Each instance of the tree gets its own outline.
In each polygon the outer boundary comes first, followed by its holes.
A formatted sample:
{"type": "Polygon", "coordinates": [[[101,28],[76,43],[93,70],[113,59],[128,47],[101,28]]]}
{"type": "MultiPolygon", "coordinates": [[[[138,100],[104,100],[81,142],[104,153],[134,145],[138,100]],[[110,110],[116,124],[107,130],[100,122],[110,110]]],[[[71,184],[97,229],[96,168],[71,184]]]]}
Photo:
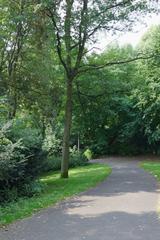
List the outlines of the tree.
{"type": "MultiPolygon", "coordinates": [[[[93,0],[79,0],[81,1],[73,0],[50,0],[48,1],[43,1],[37,5],[37,9],[45,9],[45,12],[51,21],[53,26],[53,31],[55,38],[55,45],[60,62],[64,68],[66,81],[66,95],[65,118],[65,125],[64,130],[62,162],[61,173],[61,177],[66,178],[68,177],[69,148],[70,133],[72,118],[72,101],[73,85],[77,77],[84,72],[96,67],[97,66],[86,66],[86,57],[89,50],[86,50],[88,44],[95,39],[97,33],[102,30],[108,31],[123,31],[130,28],[133,24],[134,21],[138,20],[139,16],[148,6],[147,1],[141,1],[121,0],[107,1],[101,0],[97,1],[93,0]]],[[[110,63],[105,63],[97,68],[111,65],[110,63]]],[[[115,65],[115,62],[111,63],[115,65]]]]}
{"type": "Polygon", "coordinates": [[[144,36],[139,46],[141,49],[151,51],[155,53],[154,57],[151,59],[140,61],[137,67],[138,73],[140,73],[142,77],[139,77],[139,88],[132,92],[135,100],[135,108],[140,112],[139,117],[140,115],[139,122],[143,122],[144,134],[146,137],[149,145],[153,152],[159,154],[160,150],[159,146],[160,140],[160,127],[159,122],[160,100],[160,83],[159,85],[160,79],[159,73],[160,61],[160,25],[157,25],[148,30],[148,31],[144,36]]]}
{"type": "Polygon", "coordinates": [[[46,32],[46,27],[45,22],[41,15],[33,13],[35,5],[35,2],[31,1],[21,0],[12,1],[12,3],[8,1],[1,1],[0,6],[0,54],[0,105],[3,118],[10,119],[15,119],[17,114],[19,117],[22,110],[28,113],[32,114],[33,119],[36,119],[37,125],[41,130],[43,137],[45,137],[45,128],[48,123],[52,124],[54,121],[58,112],[62,97],[61,93],[64,86],[63,82],[58,79],[63,78],[63,74],[61,72],[61,67],[54,52],[54,50],[50,51],[50,43],[53,39],[48,38],[46,32]]]}
{"type": "MultiPolygon", "coordinates": [[[[92,76],[88,71],[76,81],[77,87],[74,91],[73,123],[72,138],[78,131],[80,134],[80,138],[81,146],[87,147],[96,155],[102,155],[114,153],[118,154],[120,149],[119,145],[117,144],[122,134],[124,124],[130,121],[130,117],[129,96],[131,95],[131,91],[136,87],[135,80],[136,66],[136,62],[132,62],[127,64],[114,65],[109,68],[103,68],[92,72],[92,76]]],[[[119,47],[117,44],[106,47],[108,48],[101,54],[91,54],[89,58],[88,57],[89,64],[102,64],[104,60],[110,61],[115,58],[120,59],[127,59],[131,58],[135,55],[134,50],[130,45],[119,47]]]]}
{"type": "Polygon", "coordinates": [[[5,85],[6,85],[8,89],[7,93],[8,107],[8,118],[11,119],[15,117],[17,109],[18,92],[17,87],[17,81],[19,77],[18,71],[21,67],[22,57],[22,52],[25,41],[29,33],[30,29],[29,25],[31,20],[30,18],[29,11],[30,4],[23,0],[12,1],[12,5],[9,1],[2,1],[2,5],[0,6],[1,18],[0,17],[1,23],[1,28],[2,36],[1,41],[2,49],[0,59],[0,72],[6,81],[5,85]]]}

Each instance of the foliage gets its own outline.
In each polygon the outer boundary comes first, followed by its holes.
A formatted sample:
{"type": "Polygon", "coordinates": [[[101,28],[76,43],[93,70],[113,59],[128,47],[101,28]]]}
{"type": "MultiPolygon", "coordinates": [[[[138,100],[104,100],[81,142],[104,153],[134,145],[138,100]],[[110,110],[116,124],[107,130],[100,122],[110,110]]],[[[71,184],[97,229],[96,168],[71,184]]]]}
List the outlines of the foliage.
{"type": "MultiPolygon", "coordinates": [[[[75,82],[78,77],[83,75],[84,72],[112,65],[110,61],[108,62],[105,58],[103,64],[88,64],[87,57],[90,49],[86,49],[88,44],[96,40],[96,33],[102,30],[111,33],[124,31],[124,29],[130,30],[132,27],[134,22],[138,21],[142,16],[146,10],[151,11],[153,10],[152,4],[157,2],[152,0],[150,5],[147,0],[141,1],[124,1],[120,2],[116,0],[111,3],[100,0],[96,2],[91,0],[87,1],[86,0],[74,1],[68,0],[70,1],[47,1],[38,3],[35,7],[36,11],[42,13],[49,18],[53,30],[52,35],[54,38],[54,45],[60,64],[63,68],[65,73],[66,90],[65,97],[65,112],[64,125],[63,148],[61,174],[61,178],[67,178],[68,176],[70,137],[72,121],[72,111],[73,89],[75,85],[75,82]]],[[[111,60],[113,62],[120,63],[119,59],[115,58],[111,60]]],[[[124,58],[121,62],[127,62],[124,58]]]]}
{"type": "Polygon", "coordinates": [[[5,200],[10,200],[12,196],[15,200],[17,196],[18,195],[16,185],[17,185],[24,180],[24,176],[26,163],[27,159],[25,157],[21,152],[23,148],[22,144],[20,140],[14,143],[5,136],[7,130],[9,126],[6,125],[1,129],[0,134],[0,185],[0,202],[4,201],[5,200]]]}
{"type": "MultiPolygon", "coordinates": [[[[61,169],[61,158],[60,156],[50,155],[49,155],[47,159],[46,160],[45,162],[44,160],[44,165],[43,169],[44,171],[48,171],[55,170],[56,171],[61,169]]],[[[74,167],[80,166],[84,166],[88,164],[87,158],[81,153],[80,153],[76,151],[73,152],[75,153],[71,152],[69,163],[69,166],[73,168],[74,167]]]]}
{"type": "Polygon", "coordinates": [[[54,131],[53,132],[51,128],[48,128],[47,131],[47,133],[45,138],[43,142],[43,149],[48,152],[48,155],[51,155],[60,156],[60,155],[62,152],[62,142],[60,138],[56,134],[56,130],[54,131]]]}
{"type": "Polygon", "coordinates": [[[114,59],[115,57],[120,59],[129,58],[135,54],[135,51],[142,51],[154,54],[152,58],[126,64],[116,65],[109,68],[103,69],[92,73],[92,75],[86,73],[85,75],[77,80],[77,95],[75,95],[75,101],[73,127],[74,131],[79,132],[81,145],[89,147],[95,155],[109,154],[132,155],[147,153],[159,153],[159,139],[160,135],[159,126],[159,120],[158,113],[160,109],[159,98],[160,93],[159,82],[159,76],[158,72],[159,66],[159,58],[160,50],[159,41],[160,37],[159,32],[159,26],[158,26],[151,29],[142,40],[142,42],[135,50],[130,46],[119,47],[118,45],[114,45],[108,48],[104,53],[98,55],[92,54],[88,60],[92,63],[103,62],[103,59],[114,59]]]}
{"type": "Polygon", "coordinates": [[[16,119],[13,121],[12,128],[10,132],[9,137],[14,140],[12,141],[16,141],[20,138],[22,142],[25,147],[22,152],[26,156],[28,156],[28,162],[26,167],[28,174],[32,176],[36,176],[42,171],[43,167],[43,162],[47,156],[47,152],[46,151],[42,149],[43,141],[40,131],[32,122],[30,118],[23,117],[23,118],[16,119]]]}
{"type": "MultiPolygon", "coordinates": [[[[40,167],[37,162],[35,157],[39,156],[36,152],[31,156],[31,148],[29,149],[27,145],[25,146],[22,139],[14,140],[8,137],[12,123],[8,123],[1,128],[0,133],[0,190],[0,202],[17,200],[18,196],[32,196],[36,192],[36,188],[34,187],[36,183],[33,183],[33,181],[39,172],[39,169],[43,167],[39,160],[40,167]]],[[[37,187],[37,191],[39,191],[38,189],[37,187]]],[[[33,149],[32,153],[33,154],[33,149]]],[[[38,187],[38,182],[37,185],[38,187]]]]}
{"type": "Polygon", "coordinates": [[[93,155],[90,149],[86,149],[84,153],[84,156],[89,160],[93,159],[92,158],[92,154],[93,155]]]}
{"type": "Polygon", "coordinates": [[[160,60],[160,26],[152,27],[144,36],[138,46],[134,48],[130,45],[120,46],[116,43],[108,45],[104,51],[99,53],[92,48],[92,41],[96,43],[96,35],[102,30],[114,34],[118,31],[131,30],[134,23],[142,18],[146,12],[159,8],[158,1],[125,1],[121,2],[117,0],[111,1],[83,1],[54,1],[50,0],[40,1],[18,1],[1,0],[0,5],[0,125],[5,125],[8,121],[12,122],[11,130],[1,133],[0,160],[0,171],[2,178],[4,199],[16,199],[21,195],[30,196],[41,187],[35,180],[43,171],[60,169],[60,160],[63,152],[62,171],[67,178],[69,153],[70,157],[69,167],[86,164],[85,156],[90,159],[98,155],[115,154],[128,155],[148,153],[160,154],[160,125],[159,121],[160,103],[160,79],[159,74],[160,60]],[[145,56],[143,60],[128,62],[140,56],[145,56]]]}

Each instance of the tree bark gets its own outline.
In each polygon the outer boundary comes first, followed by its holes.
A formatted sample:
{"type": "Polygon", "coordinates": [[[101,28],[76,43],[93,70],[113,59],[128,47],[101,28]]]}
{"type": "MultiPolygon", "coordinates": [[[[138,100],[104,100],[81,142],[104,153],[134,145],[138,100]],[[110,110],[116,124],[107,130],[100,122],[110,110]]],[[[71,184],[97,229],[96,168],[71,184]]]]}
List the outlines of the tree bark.
{"type": "Polygon", "coordinates": [[[8,72],[9,81],[8,94],[8,119],[11,120],[15,118],[17,110],[17,97],[16,80],[16,73],[15,75],[16,68],[11,67],[8,72]]]}
{"type": "Polygon", "coordinates": [[[9,107],[8,116],[8,120],[11,120],[15,118],[17,110],[17,96],[15,95],[13,96],[8,97],[10,98],[9,101],[9,107]]]}
{"type": "Polygon", "coordinates": [[[67,80],[67,93],[66,98],[65,115],[65,123],[64,130],[63,145],[62,154],[61,171],[61,178],[68,178],[69,159],[69,146],[70,134],[72,118],[72,91],[73,85],[72,80],[68,79],[67,80]]]}

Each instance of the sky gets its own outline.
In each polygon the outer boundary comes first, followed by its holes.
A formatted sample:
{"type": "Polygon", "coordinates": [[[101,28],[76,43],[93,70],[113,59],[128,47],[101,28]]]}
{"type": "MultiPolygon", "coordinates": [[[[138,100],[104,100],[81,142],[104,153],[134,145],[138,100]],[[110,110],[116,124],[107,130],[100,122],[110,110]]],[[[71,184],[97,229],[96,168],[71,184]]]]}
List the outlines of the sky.
{"type": "Polygon", "coordinates": [[[140,24],[136,26],[132,32],[129,32],[123,33],[120,35],[111,36],[107,37],[105,33],[100,33],[98,39],[99,37],[98,43],[94,46],[98,49],[95,51],[99,52],[103,51],[107,46],[108,44],[113,43],[117,41],[120,45],[129,44],[127,43],[134,45],[132,46],[136,46],[139,42],[142,37],[147,31],[151,26],[160,24],[160,15],[152,14],[149,18],[149,16],[144,20],[144,24],[140,24]]]}

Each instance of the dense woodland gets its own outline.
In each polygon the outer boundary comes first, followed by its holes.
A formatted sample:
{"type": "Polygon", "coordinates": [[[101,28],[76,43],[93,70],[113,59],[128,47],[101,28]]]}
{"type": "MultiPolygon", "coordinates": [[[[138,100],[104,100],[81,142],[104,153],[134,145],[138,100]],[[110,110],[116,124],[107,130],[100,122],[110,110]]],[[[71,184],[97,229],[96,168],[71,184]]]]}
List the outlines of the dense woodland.
{"type": "Polygon", "coordinates": [[[85,165],[90,158],[102,155],[117,154],[121,155],[154,154],[160,154],[160,121],[159,117],[160,109],[160,25],[154,26],[144,35],[137,47],[134,48],[130,45],[119,46],[118,43],[110,44],[104,52],[99,53],[91,47],[96,38],[97,32],[103,30],[116,34],[117,31],[130,30],[137,19],[147,12],[155,11],[157,0],[148,6],[146,1],[110,1],[113,3],[106,3],[106,1],[90,1],[82,0],[77,2],[72,0],[62,1],[50,1],[0,0],[0,127],[0,201],[8,201],[19,196],[31,196],[36,191],[40,191],[41,187],[34,179],[40,174],[45,171],[61,169],[61,177],[68,177],[68,164],[72,167],[79,165],[85,165]]]}

